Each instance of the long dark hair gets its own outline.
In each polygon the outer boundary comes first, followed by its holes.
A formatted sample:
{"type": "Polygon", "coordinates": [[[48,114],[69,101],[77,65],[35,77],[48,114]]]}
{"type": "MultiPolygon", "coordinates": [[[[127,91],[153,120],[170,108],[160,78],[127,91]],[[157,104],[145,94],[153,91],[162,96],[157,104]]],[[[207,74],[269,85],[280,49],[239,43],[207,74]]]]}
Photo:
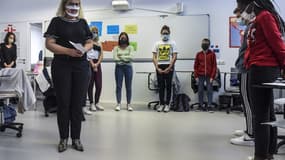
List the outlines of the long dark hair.
{"type": "MultiPolygon", "coordinates": [[[[273,14],[276,18],[278,22],[279,29],[282,34],[285,34],[285,25],[284,21],[280,15],[275,8],[271,1],[272,0],[255,0],[254,2],[254,4],[255,2],[257,7],[261,7],[261,9],[264,9],[268,11],[273,14]]],[[[275,4],[277,3],[275,2],[274,2],[275,4]]]]}
{"type": "Polygon", "coordinates": [[[9,42],[9,40],[8,40],[11,35],[15,36],[14,37],[14,41],[13,44],[15,44],[16,40],[16,35],[12,32],[8,32],[5,37],[4,39],[4,43],[7,45],[9,42]]]}
{"type": "Polygon", "coordinates": [[[122,44],[120,42],[121,37],[124,35],[126,36],[127,40],[127,45],[129,45],[129,38],[127,33],[125,32],[121,32],[118,39],[119,42],[118,43],[120,47],[122,44]]]}

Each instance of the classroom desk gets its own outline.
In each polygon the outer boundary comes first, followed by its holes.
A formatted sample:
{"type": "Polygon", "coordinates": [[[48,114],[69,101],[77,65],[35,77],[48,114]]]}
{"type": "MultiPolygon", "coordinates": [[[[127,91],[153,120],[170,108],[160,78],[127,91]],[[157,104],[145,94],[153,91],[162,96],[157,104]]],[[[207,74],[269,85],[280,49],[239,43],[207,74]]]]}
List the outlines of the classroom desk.
{"type": "Polygon", "coordinates": [[[35,100],[36,99],[34,94],[33,89],[31,86],[30,80],[28,78],[24,70],[23,69],[11,68],[0,69],[0,76],[9,77],[7,78],[1,79],[0,91],[3,92],[7,92],[14,91],[18,94],[20,98],[19,97],[18,109],[21,109],[21,111],[25,111],[29,110],[34,106],[35,100]]]}
{"type": "MultiPolygon", "coordinates": [[[[264,83],[261,85],[254,85],[253,87],[265,88],[280,89],[285,89],[285,83],[279,82],[276,82],[272,83],[264,83]]],[[[281,140],[277,145],[277,151],[275,152],[278,152],[278,150],[281,146],[285,145],[285,135],[278,135],[278,139],[282,139],[281,140]]],[[[284,105],[283,108],[284,106],[283,116],[284,120],[280,121],[280,122],[284,123],[283,122],[285,122],[285,103],[284,105]]],[[[284,128],[278,125],[276,125],[276,127],[282,128],[284,128]]],[[[282,124],[284,125],[285,125],[285,124],[282,124]]]]}

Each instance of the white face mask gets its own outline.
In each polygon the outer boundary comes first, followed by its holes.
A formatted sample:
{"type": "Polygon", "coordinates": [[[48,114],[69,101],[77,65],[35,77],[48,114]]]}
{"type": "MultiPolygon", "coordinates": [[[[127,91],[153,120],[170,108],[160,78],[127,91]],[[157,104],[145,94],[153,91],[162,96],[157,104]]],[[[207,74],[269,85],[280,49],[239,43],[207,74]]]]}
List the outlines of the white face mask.
{"type": "Polygon", "coordinates": [[[93,33],[93,39],[98,38],[98,34],[97,33],[93,33]]]}
{"type": "Polygon", "coordinates": [[[241,17],[245,20],[250,21],[256,17],[255,13],[252,11],[251,13],[247,13],[245,10],[241,15],[241,17]]]}
{"type": "Polygon", "coordinates": [[[72,17],[78,17],[79,16],[79,12],[80,8],[79,6],[72,5],[68,5],[64,8],[68,9],[66,10],[66,14],[72,17]],[[67,10],[76,10],[77,12],[76,13],[72,13],[67,10]]]}
{"type": "Polygon", "coordinates": [[[254,18],[256,17],[256,16],[253,10],[252,9],[251,13],[247,13],[246,10],[247,12],[248,6],[249,8],[251,4],[249,4],[241,14],[241,16],[244,20],[249,21],[250,21],[254,18]]]}

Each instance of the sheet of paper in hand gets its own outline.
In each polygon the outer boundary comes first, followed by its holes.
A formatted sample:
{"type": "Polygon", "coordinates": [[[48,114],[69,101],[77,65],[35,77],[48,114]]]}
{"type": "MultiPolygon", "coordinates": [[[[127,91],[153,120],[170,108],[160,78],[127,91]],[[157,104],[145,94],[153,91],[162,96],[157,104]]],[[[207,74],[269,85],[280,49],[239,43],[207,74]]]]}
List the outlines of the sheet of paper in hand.
{"type": "Polygon", "coordinates": [[[84,47],[81,43],[75,43],[71,41],[68,42],[73,45],[75,49],[76,49],[82,52],[83,53],[87,52],[86,51],[84,47]]]}

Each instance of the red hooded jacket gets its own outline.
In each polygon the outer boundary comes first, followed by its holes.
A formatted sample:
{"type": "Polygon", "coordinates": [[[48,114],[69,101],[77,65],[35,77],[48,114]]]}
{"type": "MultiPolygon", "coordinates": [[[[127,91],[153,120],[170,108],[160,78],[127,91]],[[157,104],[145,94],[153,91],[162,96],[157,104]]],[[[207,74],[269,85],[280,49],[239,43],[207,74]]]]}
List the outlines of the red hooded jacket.
{"type": "Polygon", "coordinates": [[[212,50],[208,49],[209,50],[205,53],[202,51],[201,51],[197,53],[194,65],[194,77],[196,78],[200,76],[208,76],[213,79],[214,79],[217,71],[216,55],[215,54],[212,50]]]}
{"type": "Polygon", "coordinates": [[[260,12],[249,26],[249,31],[247,37],[248,48],[247,48],[244,59],[244,63],[247,69],[253,65],[260,66],[269,66],[273,67],[278,66],[284,68],[285,49],[285,45],[281,37],[281,34],[279,30],[277,21],[273,15],[269,12],[265,10],[260,12]]]}

